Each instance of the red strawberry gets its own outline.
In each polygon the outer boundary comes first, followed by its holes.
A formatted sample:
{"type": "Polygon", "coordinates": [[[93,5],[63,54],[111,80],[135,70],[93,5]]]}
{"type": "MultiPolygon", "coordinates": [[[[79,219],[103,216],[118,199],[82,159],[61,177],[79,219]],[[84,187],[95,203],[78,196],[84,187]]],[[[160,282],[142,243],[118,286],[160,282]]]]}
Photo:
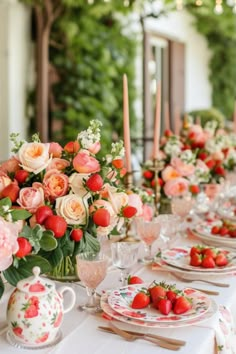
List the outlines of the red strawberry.
{"type": "Polygon", "coordinates": [[[30,253],[32,249],[32,247],[30,243],[26,238],[22,237],[18,237],[17,240],[19,247],[18,251],[16,252],[15,256],[19,258],[23,258],[24,257],[30,253]]]}
{"type": "Polygon", "coordinates": [[[205,159],[206,161],[206,159],[208,156],[209,155],[205,152],[201,152],[198,154],[198,158],[204,161],[205,159]]]}
{"type": "Polygon", "coordinates": [[[172,308],[172,304],[171,300],[170,300],[166,298],[161,298],[158,303],[158,308],[160,312],[164,315],[168,315],[170,312],[172,308]]]}
{"type": "Polygon", "coordinates": [[[21,327],[17,326],[18,327],[13,327],[12,329],[15,335],[19,337],[24,337],[22,335],[23,329],[21,327]]]}
{"type": "Polygon", "coordinates": [[[190,250],[190,257],[195,254],[201,254],[202,248],[201,246],[192,246],[190,250]]]}
{"type": "Polygon", "coordinates": [[[97,209],[93,215],[93,219],[94,223],[98,226],[106,227],[110,225],[110,214],[107,209],[101,208],[99,209],[97,209]]]}
{"type": "Polygon", "coordinates": [[[205,161],[205,162],[208,168],[211,169],[215,166],[215,161],[211,159],[207,161],[205,161]]]}
{"type": "Polygon", "coordinates": [[[230,237],[236,237],[236,229],[229,229],[229,233],[230,237]]]}
{"type": "Polygon", "coordinates": [[[166,129],[164,132],[164,136],[169,137],[173,135],[172,131],[170,129],[166,129]]]}
{"type": "Polygon", "coordinates": [[[174,304],[177,297],[177,293],[176,292],[172,290],[168,290],[166,293],[166,297],[173,303],[171,304],[174,304]]]}
{"type": "Polygon", "coordinates": [[[38,315],[38,309],[35,305],[31,305],[25,310],[24,317],[25,318],[30,318],[37,317],[38,315]]]}
{"type": "Polygon", "coordinates": [[[191,185],[189,188],[191,193],[194,194],[198,194],[200,191],[200,189],[198,185],[191,185]]]}
{"type": "Polygon", "coordinates": [[[215,266],[215,262],[213,258],[209,256],[205,256],[204,258],[203,256],[202,263],[202,267],[207,268],[214,268],[215,266]]]}
{"type": "Polygon", "coordinates": [[[206,248],[202,250],[202,254],[205,256],[209,256],[213,258],[214,259],[216,258],[217,254],[218,251],[216,249],[212,248],[206,248]]]}
{"type": "Polygon", "coordinates": [[[150,294],[152,302],[156,302],[161,298],[165,297],[166,295],[166,289],[161,285],[155,285],[150,288],[149,289],[150,294]]]}
{"type": "Polygon", "coordinates": [[[75,241],[75,242],[79,242],[82,239],[83,235],[83,230],[81,229],[73,229],[70,235],[71,239],[75,241]]]}
{"type": "Polygon", "coordinates": [[[192,308],[192,304],[189,298],[188,298],[184,296],[181,296],[177,298],[174,305],[173,312],[176,314],[182,314],[186,312],[192,308]]]}
{"type": "Polygon", "coordinates": [[[215,263],[216,265],[220,267],[226,266],[228,264],[228,260],[226,256],[223,252],[221,252],[216,256],[215,263]]]}
{"type": "Polygon", "coordinates": [[[123,160],[121,159],[115,159],[112,161],[112,165],[116,168],[119,169],[123,168],[124,164],[123,160]]]}
{"type": "Polygon", "coordinates": [[[10,198],[12,203],[15,203],[18,197],[20,189],[18,185],[15,183],[11,183],[3,189],[1,193],[1,197],[3,198],[8,197],[10,198]]]}
{"type": "Polygon", "coordinates": [[[67,223],[64,218],[58,215],[51,215],[47,217],[44,223],[45,228],[54,232],[54,236],[57,238],[61,238],[65,233],[67,228],[67,223]]]}
{"type": "Polygon", "coordinates": [[[124,207],[122,211],[124,217],[128,218],[132,218],[137,212],[137,208],[127,205],[129,206],[124,207]]]}
{"type": "Polygon", "coordinates": [[[91,175],[86,182],[86,186],[93,192],[97,192],[101,190],[103,185],[103,181],[102,177],[98,174],[96,173],[92,175],[91,175]]]}
{"type": "Polygon", "coordinates": [[[129,276],[128,279],[128,284],[139,284],[143,283],[143,281],[140,277],[136,276],[129,276]]]}
{"type": "Polygon", "coordinates": [[[19,183],[21,184],[25,182],[27,179],[29,175],[29,172],[24,170],[18,170],[17,172],[16,170],[15,177],[15,178],[18,182],[19,183]]]}
{"type": "Polygon", "coordinates": [[[137,309],[141,309],[147,307],[149,305],[150,301],[150,296],[148,292],[146,291],[140,291],[135,295],[131,304],[131,308],[137,309]]]}
{"type": "Polygon", "coordinates": [[[202,257],[201,255],[196,253],[197,254],[193,254],[190,258],[190,265],[192,266],[196,266],[196,267],[201,265],[202,263],[202,257]]]}
{"type": "Polygon", "coordinates": [[[220,227],[216,225],[212,227],[211,232],[213,234],[219,234],[220,230],[220,227]]]}
{"type": "Polygon", "coordinates": [[[225,235],[229,234],[229,230],[226,226],[222,226],[219,231],[219,233],[221,236],[225,236],[225,235]]]}
{"type": "Polygon", "coordinates": [[[151,180],[154,176],[154,172],[153,172],[149,170],[145,170],[143,173],[143,177],[146,179],[151,180]]]}
{"type": "Polygon", "coordinates": [[[80,148],[79,142],[77,141],[72,141],[68,142],[64,147],[64,150],[69,153],[73,154],[78,152],[80,148]]]}
{"type": "Polygon", "coordinates": [[[219,165],[215,167],[214,172],[219,175],[221,176],[225,176],[226,173],[224,168],[222,167],[224,166],[219,165]]]}
{"type": "Polygon", "coordinates": [[[44,205],[42,206],[41,206],[37,209],[35,214],[36,220],[37,223],[41,225],[43,225],[45,221],[48,216],[53,215],[53,211],[52,210],[49,206],[44,205]]]}

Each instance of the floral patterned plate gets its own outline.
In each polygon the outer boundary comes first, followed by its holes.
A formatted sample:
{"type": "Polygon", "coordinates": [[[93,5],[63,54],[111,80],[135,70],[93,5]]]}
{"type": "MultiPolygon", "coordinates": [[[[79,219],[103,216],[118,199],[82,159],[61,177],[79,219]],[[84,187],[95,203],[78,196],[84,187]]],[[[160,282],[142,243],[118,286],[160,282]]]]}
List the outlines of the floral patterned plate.
{"type": "MultiPolygon", "coordinates": [[[[236,254],[228,251],[227,256],[229,261],[227,265],[223,267],[207,268],[191,266],[190,263],[190,255],[189,257],[191,246],[187,247],[183,247],[179,246],[181,247],[176,247],[169,249],[163,250],[161,254],[161,259],[166,263],[171,266],[190,271],[197,271],[203,273],[226,273],[236,271],[236,254]]],[[[224,250],[220,249],[218,250],[222,251],[224,250]]]]}
{"type": "Polygon", "coordinates": [[[133,309],[130,305],[132,301],[135,296],[143,287],[147,288],[149,284],[140,284],[136,285],[129,285],[116,290],[111,291],[108,297],[108,302],[111,308],[115,311],[119,313],[123,316],[130,318],[134,318],[148,322],[176,322],[183,321],[191,319],[198,317],[205,312],[209,310],[211,303],[210,298],[205,294],[201,292],[194,289],[188,288],[183,289],[183,293],[188,297],[192,299],[192,309],[180,315],[175,315],[172,310],[168,315],[162,315],[158,310],[151,306],[149,306],[143,309],[133,309]]]}
{"type": "Polygon", "coordinates": [[[187,319],[183,321],[154,321],[156,322],[146,321],[141,318],[133,318],[125,316],[118,312],[112,309],[108,302],[109,293],[105,292],[101,297],[101,307],[104,312],[103,317],[110,320],[115,319],[122,322],[127,323],[134,325],[143,327],[162,328],[175,328],[187,326],[194,325],[198,323],[209,319],[216,313],[218,309],[217,305],[213,299],[211,299],[209,309],[203,313],[202,313],[197,317],[191,319],[187,319]]]}
{"type": "Polygon", "coordinates": [[[212,227],[215,225],[219,225],[219,221],[209,222],[205,221],[198,225],[192,230],[191,231],[200,239],[210,245],[219,246],[223,246],[226,248],[236,248],[236,238],[233,238],[228,235],[223,236],[217,235],[213,235],[211,232],[212,227]]]}
{"type": "Polygon", "coordinates": [[[216,213],[222,218],[230,220],[236,222],[236,206],[232,204],[229,200],[225,201],[224,201],[218,209],[216,213]]]}

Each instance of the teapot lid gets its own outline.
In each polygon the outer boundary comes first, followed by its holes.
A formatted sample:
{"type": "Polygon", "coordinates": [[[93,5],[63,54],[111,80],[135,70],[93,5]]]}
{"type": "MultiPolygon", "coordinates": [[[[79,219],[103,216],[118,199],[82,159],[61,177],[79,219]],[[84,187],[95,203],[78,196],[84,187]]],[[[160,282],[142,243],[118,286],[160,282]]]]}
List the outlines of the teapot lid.
{"type": "Polygon", "coordinates": [[[17,284],[17,288],[21,291],[28,293],[31,293],[39,295],[44,295],[50,292],[54,289],[55,289],[55,284],[50,280],[46,278],[43,278],[39,276],[41,270],[40,267],[36,266],[32,269],[33,276],[27,278],[19,281],[17,284]]]}

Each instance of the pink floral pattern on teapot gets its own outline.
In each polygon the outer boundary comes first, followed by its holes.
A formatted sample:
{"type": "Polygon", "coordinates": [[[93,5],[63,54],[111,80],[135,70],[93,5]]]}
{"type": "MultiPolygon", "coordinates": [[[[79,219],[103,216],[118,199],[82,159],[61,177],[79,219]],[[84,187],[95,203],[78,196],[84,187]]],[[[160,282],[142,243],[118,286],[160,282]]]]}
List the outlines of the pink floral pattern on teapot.
{"type": "Polygon", "coordinates": [[[7,319],[10,332],[17,340],[27,345],[41,345],[50,343],[55,339],[62,322],[64,314],[72,309],[75,303],[75,293],[73,289],[67,286],[59,288],[57,292],[54,284],[51,280],[45,279],[39,277],[40,271],[40,267],[34,267],[33,272],[34,276],[18,282],[17,287],[10,296],[7,308],[7,319]],[[64,310],[63,303],[63,293],[67,291],[71,292],[71,300],[67,307],[64,310]]]}

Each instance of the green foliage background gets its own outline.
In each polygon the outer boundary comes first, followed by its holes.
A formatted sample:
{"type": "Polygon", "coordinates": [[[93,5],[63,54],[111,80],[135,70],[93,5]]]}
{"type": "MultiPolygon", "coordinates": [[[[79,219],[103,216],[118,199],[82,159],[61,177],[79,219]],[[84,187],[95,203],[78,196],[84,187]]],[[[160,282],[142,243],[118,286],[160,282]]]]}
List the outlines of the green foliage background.
{"type": "Polygon", "coordinates": [[[50,60],[57,70],[60,78],[59,82],[54,86],[53,90],[57,108],[52,114],[52,118],[63,122],[62,129],[52,132],[52,139],[63,142],[77,138],[77,132],[86,128],[91,119],[98,119],[103,122],[102,137],[102,144],[106,146],[111,143],[111,139],[123,138],[123,100],[122,96],[123,86],[123,73],[127,74],[129,86],[130,114],[131,124],[134,120],[133,100],[135,96],[134,79],[134,62],[136,54],[136,38],[124,34],[125,27],[119,19],[116,11],[121,9],[128,11],[123,7],[108,3],[105,6],[103,0],[93,5],[89,5],[85,3],[67,9],[53,27],[51,36],[52,42],[57,44],[50,47],[50,60]]]}

